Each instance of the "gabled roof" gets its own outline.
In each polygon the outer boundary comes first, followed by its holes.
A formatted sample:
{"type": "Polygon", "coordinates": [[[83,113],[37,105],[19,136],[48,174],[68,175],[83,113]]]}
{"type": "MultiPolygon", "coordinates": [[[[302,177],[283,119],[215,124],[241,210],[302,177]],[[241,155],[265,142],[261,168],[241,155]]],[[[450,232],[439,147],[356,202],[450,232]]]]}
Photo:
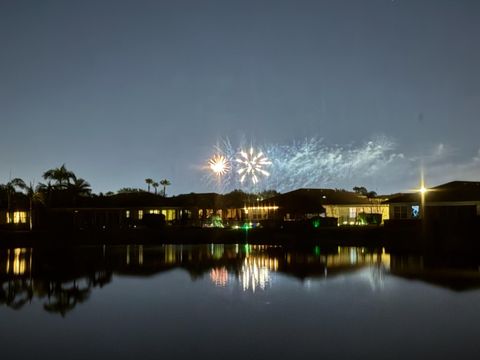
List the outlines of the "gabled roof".
{"type": "Polygon", "coordinates": [[[371,204],[369,199],[356,193],[343,190],[329,189],[298,189],[266,200],[262,202],[265,205],[276,205],[280,207],[309,211],[323,208],[323,205],[367,205],[371,204]]]}
{"type": "Polygon", "coordinates": [[[172,198],[173,203],[177,206],[182,207],[188,207],[211,208],[220,208],[223,200],[223,195],[215,193],[191,193],[189,194],[184,194],[178,195],[172,198]]]}
{"type": "MultiPolygon", "coordinates": [[[[480,201],[480,182],[464,181],[454,181],[430,188],[425,194],[425,202],[457,202],[476,201],[480,201]]],[[[419,192],[414,193],[400,194],[384,202],[387,203],[417,203],[421,201],[421,196],[419,192]]]]}

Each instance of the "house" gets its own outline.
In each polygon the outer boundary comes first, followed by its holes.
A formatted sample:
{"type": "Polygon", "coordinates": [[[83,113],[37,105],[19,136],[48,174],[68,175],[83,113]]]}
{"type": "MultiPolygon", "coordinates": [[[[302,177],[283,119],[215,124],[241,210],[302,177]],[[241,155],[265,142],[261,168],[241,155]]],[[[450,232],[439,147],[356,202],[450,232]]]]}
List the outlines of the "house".
{"type": "Polygon", "coordinates": [[[266,200],[261,202],[261,206],[252,208],[260,218],[273,218],[290,221],[310,219],[316,217],[321,217],[334,218],[338,219],[338,225],[360,225],[373,223],[380,224],[389,217],[388,205],[381,203],[385,199],[372,198],[368,198],[353,192],[335,189],[299,189],[294,191],[288,192],[266,200]],[[269,214],[274,211],[273,215],[269,214]]]}
{"type": "Polygon", "coordinates": [[[476,221],[480,218],[480,182],[462,181],[453,181],[441,185],[430,188],[423,192],[419,192],[403,194],[394,197],[384,202],[390,206],[390,223],[401,223],[418,221],[422,219],[429,222],[438,223],[442,222],[455,224],[470,223],[476,221]]]}
{"type": "Polygon", "coordinates": [[[39,227],[44,228],[87,230],[90,229],[118,229],[134,227],[148,223],[153,225],[158,224],[171,223],[177,221],[182,215],[181,209],[173,204],[171,198],[167,198],[146,192],[142,193],[124,193],[108,196],[100,196],[86,197],[77,199],[76,203],[54,203],[47,207],[38,209],[39,227]]]}

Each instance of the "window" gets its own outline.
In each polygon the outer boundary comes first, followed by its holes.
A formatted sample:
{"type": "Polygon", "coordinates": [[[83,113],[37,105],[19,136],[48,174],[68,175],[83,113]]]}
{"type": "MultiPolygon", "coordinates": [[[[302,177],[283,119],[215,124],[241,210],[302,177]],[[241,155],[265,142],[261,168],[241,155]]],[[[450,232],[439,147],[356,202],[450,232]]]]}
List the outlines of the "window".
{"type": "Polygon", "coordinates": [[[27,212],[25,211],[16,211],[12,213],[14,214],[8,213],[7,214],[7,223],[10,224],[26,224],[27,222],[27,212]]]}
{"type": "Polygon", "coordinates": [[[411,208],[411,217],[415,219],[420,217],[420,209],[419,205],[412,205],[411,208]]]}
{"type": "Polygon", "coordinates": [[[130,210],[126,210],[125,215],[126,218],[130,218],[130,210]]]}
{"type": "Polygon", "coordinates": [[[355,219],[356,217],[357,209],[355,208],[349,208],[349,218],[351,219],[355,219]]]}
{"type": "Polygon", "coordinates": [[[407,206],[394,206],[394,219],[407,219],[408,217],[408,210],[407,206]]]}
{"type": "Polygon", "coordinates": [[[143,219],[143,210],[138,210],[138,219],[141,220],[143,219]]]}
{"type": "Polygon", "coordinates": [[[162,210],[162,214],[165,216],[165,220],[167,221],[171,221],[176,219],[176,214],[175,210],[171,209],[166,209],[168,210],[162,210]]]}

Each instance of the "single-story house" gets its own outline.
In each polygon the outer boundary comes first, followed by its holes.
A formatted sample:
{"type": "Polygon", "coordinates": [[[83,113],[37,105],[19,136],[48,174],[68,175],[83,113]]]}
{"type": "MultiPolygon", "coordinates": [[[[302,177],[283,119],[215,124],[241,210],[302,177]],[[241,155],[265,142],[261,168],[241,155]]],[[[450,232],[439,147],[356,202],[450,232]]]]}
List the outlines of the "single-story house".
{"type": "Polygon", "coordinates": [[[388,205],[381,203],[385,199],[373,198],[368,198],[362,195],[344,190],[332,189],[299,189],[294,191],[288,192],[266,200],[262,201],[261,206],[254,209],[260,218],[274,218],[287,221],[302,220],[309,219],[315,217],[326,217],[338,219],[338,225],[360,225],[370,223],[374,223],[379,224],[389,217],[388,205]],[[273,216],[269,215],[273,210],[273,216]]]}
{"type": "Polygon", "coordinates": [[[480,219],[480,182],[462,181],[453,181],[451,182],[413,193],[400,194],[384,202],[390,206],[390,215],[391,223],[396,223],[419,220],[443,222],[462,223],[474,221],[480,219]]]}

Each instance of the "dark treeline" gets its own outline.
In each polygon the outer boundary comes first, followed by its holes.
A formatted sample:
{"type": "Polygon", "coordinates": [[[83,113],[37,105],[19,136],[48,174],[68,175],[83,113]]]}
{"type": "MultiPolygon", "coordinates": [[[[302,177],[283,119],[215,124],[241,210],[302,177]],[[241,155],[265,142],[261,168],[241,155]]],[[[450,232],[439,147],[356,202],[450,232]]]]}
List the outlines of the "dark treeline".
{"type": "MultiPolygon", "coordinates": [[[[124,187],[115,192],[111,191],[104,193],[93,193],[89,182],[77,175],[63,164],[59,167],[45,171],[42,176],[44,181],[39,183],[27,182],[20,178],[15,178],[4,184],[0,184],[0,207],[10,212],[19,208],[31,210],[36,207],[72,207],[103,203],[110,205],[115,205],[115,198],[126,196],[135,197],[147,203],[156,198],[167,198],[166,187],[172,184],[169,180],[164,179],[157,182],[150,178],[145,179],[147,189],[124,187]],[[160,192],[156,191],[160,185],[164,188],[160,192]],[[152,186],[155,192],[150,191],[152,186]]],[[[224,195],[228,202],[235,203],[241,202],[250,203],[263,200],[280,194],[273,190],[268,190],[257,193],[246,193],[239,189],[224,195]]],[[[192,194],[175,196],[182,197],[192,194]]]]}

